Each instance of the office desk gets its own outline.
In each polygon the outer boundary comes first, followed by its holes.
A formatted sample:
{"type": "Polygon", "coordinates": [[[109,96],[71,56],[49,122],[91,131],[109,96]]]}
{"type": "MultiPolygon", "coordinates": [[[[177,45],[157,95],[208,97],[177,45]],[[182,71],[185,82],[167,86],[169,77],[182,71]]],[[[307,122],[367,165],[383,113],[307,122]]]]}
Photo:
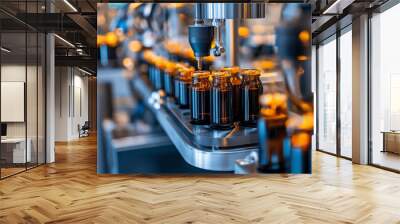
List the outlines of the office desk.
{"type": "Polygon", "coordinates": [[[4,139],[1,139],[1,148],[2,152],[1,153],[2,159],[5,159],[6,163],[12,163],[16,164],[20,163],[31,162],[31,148],[32,142],[30,138],[27,138],[26,141],[28,143],[26,149],[26,153],[25,150],[25,138],[8,138],[4,139]]]}
{"type": "Polygon", "coordinates": [[[383,152],[390,152],[400,154],[400,131],[384,131],[383,134],[383,152]]]}

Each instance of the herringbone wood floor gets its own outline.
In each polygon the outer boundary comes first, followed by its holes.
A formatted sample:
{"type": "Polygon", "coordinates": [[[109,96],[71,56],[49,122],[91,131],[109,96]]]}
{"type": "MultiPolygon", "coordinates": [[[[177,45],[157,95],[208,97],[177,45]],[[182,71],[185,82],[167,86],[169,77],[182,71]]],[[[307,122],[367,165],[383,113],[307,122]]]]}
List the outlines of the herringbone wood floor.
{"type": "Polygon", "coordinates": [[[96,139],[91,137],[66,144],[57,144],[56,151],[57,163],[40,167],[7,179],[0,181],[0,223],[173,223],[297,223],[400,223],[400,175],[375,168],[366,166],[353,165],[348,161],[317,152],[313,156],[313,175],[294,175],[290,176],[270,175],[259,177],[205,176],[166,177],[144,176],[100,176],[96,174],[96,139]]]}

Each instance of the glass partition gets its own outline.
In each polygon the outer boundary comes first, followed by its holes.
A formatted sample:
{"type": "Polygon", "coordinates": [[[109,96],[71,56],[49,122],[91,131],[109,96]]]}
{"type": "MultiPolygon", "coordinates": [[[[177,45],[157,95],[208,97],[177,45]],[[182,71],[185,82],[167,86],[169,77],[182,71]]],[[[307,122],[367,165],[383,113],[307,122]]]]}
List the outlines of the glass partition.
{"type": "Polygon", "coordinates": [[[1,141],[0,148],[0,178],[4,178],[11,175],[21,172],[45,162],[45,71],[44,67],[46,55],[45,50],[45,35],[31,26],[23,22],[26,12],[31,13],[37,13],[43,10],[44,1],[0,1],[0,12],[0,73],[0,91],[1,95],[0,100],[1,141]],[[4,13],[10,11],[15,13],[4,13]]]}
{"type": "Polygon", "coordinates": [[[27,163],[31,162],[31,158],[32,152],[30,146],[31,142],[27,140],[27,113],[26,109],[27,71],[27,35],[23,25],[17,26],[15,30],[1,29],[1,79],[1,84],[0,88],[1,92],[1,104],[0,108],[1,114],[1,126],[2,132],[0,148],[1,152],[1,173],[2,177],[6,177],[22,171],[26,170],[27,163]]]}

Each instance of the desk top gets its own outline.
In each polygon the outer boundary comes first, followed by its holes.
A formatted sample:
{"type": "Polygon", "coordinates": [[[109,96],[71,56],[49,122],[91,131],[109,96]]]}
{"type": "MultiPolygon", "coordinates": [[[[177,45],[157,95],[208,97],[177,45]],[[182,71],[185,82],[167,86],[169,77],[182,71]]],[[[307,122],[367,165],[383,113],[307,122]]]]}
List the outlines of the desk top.
{"type": "MultiPolygon", "coordinates": [[[[18,143],[25,142],[25,138],[4,138],[6,139],[1,139],[1,143],[18,143]]],[[[27,141],[30,141],[30,138],[27,138],[27,141]]]]}
{"type": "Polygon", "coordinates": [[[388,134],[399,134],[400,136],[400,131],[381,131],[381,133],[388,134]]]}

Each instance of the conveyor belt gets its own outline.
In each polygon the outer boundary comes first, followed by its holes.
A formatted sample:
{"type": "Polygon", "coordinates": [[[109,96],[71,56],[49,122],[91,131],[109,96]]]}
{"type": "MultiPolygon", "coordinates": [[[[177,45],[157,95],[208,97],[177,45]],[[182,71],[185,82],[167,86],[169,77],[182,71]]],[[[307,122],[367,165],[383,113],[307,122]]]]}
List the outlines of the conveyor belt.
{"type": "Polygon", "coordinates": [[[242,159],[252,152],[257,150],[257,130],[254,128],[244,128],[238,127],[232,131],[218,131],[212,130],[206,127],[192,126],[189,121],[187,115],[184,111],[179,111],[167,100],[161,98],[157,92],[153,92],[145,81],[139,75],[135,75],[132,84],[137,94],[143,98],[147,105],[155,115],[164,130],[170,139],[187,163],[199,168],[216,171],[233,171],[236,159],[242,159]]]}

